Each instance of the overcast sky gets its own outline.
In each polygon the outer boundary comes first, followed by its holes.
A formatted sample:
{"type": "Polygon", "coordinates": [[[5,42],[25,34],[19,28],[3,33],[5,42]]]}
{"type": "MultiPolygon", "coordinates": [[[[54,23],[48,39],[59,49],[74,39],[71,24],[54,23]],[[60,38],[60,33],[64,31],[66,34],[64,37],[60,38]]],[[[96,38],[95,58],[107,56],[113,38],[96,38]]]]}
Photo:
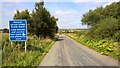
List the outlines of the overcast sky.
{"type": "MultiPolygon", "coordinates": [[[[120,1],[118,0],[98,0],[100,1],[96,0],[68,0],[70,1],[66,0],[45,0],[45,6],[48,11],[50,11],[51,15],[56,16],[54,17],[58,18],[58,20],[57,24],[60,29],[68,29],[83,28],[87,28],[87,26],[86,25],[82,25],[80,20],[82,16],[82,14],[86,13],[87,12],[91,9],[95,9],[97,7],[104,6],[111,3],[115,1],[120,1]]],[[[16,2],[13,0],[2,0],[2,8],[1,6],[2,10],[0,8],[0,11],[2,11],[2,22],[1,24],[0,22],[0,26],[2,23],[2,29],[3,28],[9,28],[8,23],[8,21],[12,19],[14,14],[17,9],[21,11],[27,9],[31,12],[34,8],[35,2],[37,1],[33,0],[16,0],[16,2]]],[[[0,27],[1,29],[1,25],[0,27]]],[[[0,21],[1,22],[1,20],[0,21]]]]}

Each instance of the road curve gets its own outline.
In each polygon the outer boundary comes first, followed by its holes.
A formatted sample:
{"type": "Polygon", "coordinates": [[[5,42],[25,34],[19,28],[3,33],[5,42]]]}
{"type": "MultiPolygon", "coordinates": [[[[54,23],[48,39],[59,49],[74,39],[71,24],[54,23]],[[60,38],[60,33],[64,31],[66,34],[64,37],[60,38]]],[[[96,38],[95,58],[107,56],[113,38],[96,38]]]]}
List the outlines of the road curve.
{"type": "Polygon", "coordinates": [[[58,39],[50,50],[43,59],[39,66],[118,66],[118,61],[108,56],[105,56],[100,54],[95,51],[88,48],[89,47],[84,46],[70,38],[65,35],[60,35],[59,39],[58,39]]]}

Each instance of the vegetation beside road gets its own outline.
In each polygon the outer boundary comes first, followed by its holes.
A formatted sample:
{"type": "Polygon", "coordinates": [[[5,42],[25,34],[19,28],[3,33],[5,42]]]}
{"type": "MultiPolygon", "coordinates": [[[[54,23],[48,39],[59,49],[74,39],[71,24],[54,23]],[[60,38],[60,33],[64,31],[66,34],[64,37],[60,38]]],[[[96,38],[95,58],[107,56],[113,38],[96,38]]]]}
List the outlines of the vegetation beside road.
{"type": "Polygon", "coordinates": [[[38,37],[34,35],[35,36],[28,36],[27,45],[27,50],[26,54],[24,49],[25,47],[24,42],[13,42],[13,43],[11,46],[9,39],[9,34],[7,33],[3,33],[2,46],[3,47],[2,50],[3,50],[2,53],[3,59],[2,57],[3,66],[38,66],[40,63],[45,54],[46,54],[54,43],[54,40],[53,40],[49,38],[43,39],[45,38],[38,38],[38,37]]]}
{"type": "Polygon", "coordinates": [[[119,48],[120,42],[116,42],[106,39],[97,40],[89,37],[85,35],[86,31],[78,31],[80,32],[72,33],[67,33],[67,37],[68,36],[80,43],[98,52],[103,55],[111,56],[112,57],[119,60],[120,52],[119,53],[119,48]]]}
{"type": "Polygon", "coordinates": [[[83,16],[81,20],[81,21],[83,25],[87,25],[88,26],[88,30],[84,31],[79,31],[74,33],[68,34],[67,35],[79,42],[99,52],[102,54],[111,56],[119,60],[120,60],[120,14],[119,16],[120,12],[120,2],[113,2],[112,4],[108,5],[105,7],[97,7],[97,8],[93,10],[89,10],[87,13],[83,14],[83,16]]]}
{"type": "Polygon", "coordinates": [[[112,4],[108,5],[105,7],[97,7],[97,8],[93,10],[89,10],[87,13],[83,14],[83,17],[82,17],[81,21],[83,25],[87,25],[88,27],[88,29],[86,30],[76,31],[72,33],[69,33],[69,30],[67,33],[68,36],[85,45],[92,49],[93,49],[97,51],[101,53],[99,54],[107,55],[117,59],[120,60],[120,14],[119,16],[120,12],[120,2],[113,2],[112,4]]]}
{"type": "Polygon", "coordinates": [[[27,51],[25,54],[25,42],[15,41],[17,42],[12,42],[12,46],[9,39],[9,30],[5,29],[3,30],[2,39],[2,54],[3,66],[38,66],[40,63],[45,54],[46,54],[54,43],[54,42],[58,37],[57,33],[58,29],[57,25],[56,23],[58,19],[51,15],[49,11],[44,7],[44,2],[40,1],[42,2],[36,2],[35,4],[35,8],[32,9],[34,9],[30,15],[29,10],[26,9],[26,10],[20,12],[18,9],[14,15],[13,19],[16,20],[23,20],[23,19],[27,20],[27,31],[28,35],[27,38],[28,38],[26,42],[27,42],[27,51]]]}
{"type": "Polygon", "coordinates": [[[84,14],[83,15],[82,20],[81,18],[82,24],[88,25],[86,26],[89,26],[88,30],[89,29],[87,36],[89,36],[91,38],[98,40],[104,39],[108,38],[106,39],[111,40],[116,42],[120,42],[120,14],[119,16],[120,12],[120,2],[113,2],[112,4],[105,6],[107,7],[104,7],[100,6],[102,7],[97,7],[97,8],[93,10],[88,10],[90,11],[84,14]]]}

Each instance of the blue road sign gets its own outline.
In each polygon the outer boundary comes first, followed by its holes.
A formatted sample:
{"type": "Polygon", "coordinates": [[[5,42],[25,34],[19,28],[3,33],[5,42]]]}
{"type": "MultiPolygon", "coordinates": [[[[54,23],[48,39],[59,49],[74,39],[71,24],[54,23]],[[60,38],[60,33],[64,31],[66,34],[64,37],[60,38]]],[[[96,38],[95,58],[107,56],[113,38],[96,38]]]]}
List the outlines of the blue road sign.
{"type": "Polygon", "coordinates": [[[10,20],[9,23],[9,29],[10,41],[26,41],[27,39],[27,21],[25,20],[10,20]]]}

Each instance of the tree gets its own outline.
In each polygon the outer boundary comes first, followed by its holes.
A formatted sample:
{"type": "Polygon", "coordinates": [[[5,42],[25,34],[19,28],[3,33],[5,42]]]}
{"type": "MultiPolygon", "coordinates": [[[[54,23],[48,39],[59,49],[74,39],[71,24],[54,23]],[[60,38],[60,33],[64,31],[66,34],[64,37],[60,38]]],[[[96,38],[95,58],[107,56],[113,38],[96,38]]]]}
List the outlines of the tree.
{"type": "Polygon", "coordinates": [[[12,19],[20,19],[20,14],[19,10],[16,10],[16,14],[14,14],[14,18],[12,19]]]}
{"type": "Polygon", "coordinates": [[[38,2],[36,3],[35,4],[35,8],[32,12],[32,15],[31,13],[30,15],[28,10],[25,10],[21,12],[20,13],[18,9],[15,15],[14,14],[14,19],[26,19],[27,21],[28,32],[31,34],[34,34],[38,36],[39,38],[40,36],[45,38],[48,37],[53,38],[55,34],[56,32],[57,34],[58,29],[56,21],[57,23],[58,19],[53,16],[52,17],[49,11],[47,11],[47,10],[44,6],[44,2],[38,2]]]}
{"type": "Polygon", "coordinates": [[[114,2],[111,4],[106,6],[103,11],[105,16],[108,17],[110,16],[117,19],[120,17],[119,13],[120,15],[120,2],[114,2]]]}
{"type": "Polygon", "coordinates": [[[120,2],[113,2],[112,4],[108,5],[104,8],[102,7],[98,7],[95,9],[94,10],[90,10],[90,11],[84,14],[83,15],[82,20],[81,18],[82,24],[84,24],[92,27],[89,28],[88,35],[95,39],[97,38],[102,39],[106,38],[113,39],[116,41],[120,41],[119,36],[120,38],[120,2]]]}
{"type": "Polygon", "coordinates": [[[90,33],[92,33],[91,36],[93,34],[95,36],[102,39],[105,38],[111,38],[113,35],[114,37],[114,35],[116,32],[118,28],[118,20],[114,18],[110,17],[108,18],[106,18],[99,21],[99,24],[98,24],[94,26],[90,29],[90,33]]]}
{"type": "Polygon", "coordinates": [[[94,11],[90,10],[92,11],[87,12],[89,13],[83,14],[82,20],[81,18],[82,24],[84,24],[90,26],[92,26],[98,22],[96,21],[99,21],[103,16],[99,13],[95,11],[94,11]]]}
{"type": "Polygon", "coordinates": [[[51,35],[52,38],[56,32],[57,34],[58,29],[56,21],[58,21],[58,19],[53,16],[51,17],[51,21],[50,28],[51,28],[50,32],[52,32],[51,35]]]}
{"type": "Polygon", "coordinates": [[[27,24],[28,32],[32,33],[31,32],[31,25],[30,27],[31,23],[31,18],[28,10],[26,9],[23,11],[19,12],[19,11],[18,9],[14,15],[13,19],[17,20],[22,19],[23,19],[27,20],[27,24]]]}
{"type": "Polygon", "coordinates": [[[24,19],[29,20],[30,19],[30,15],[28,10],[26,9],[23,11],[19,12],[19,10],[16,10],[16,14],[15,12],[13,19],[24,19]]]}
{"type": "Polygon", "coordinates": [[[32,23],[34,30],[34,34],[36,34],[39,38],[39,36],[43,36],[44,38],[48,37],[53,38],[55,33],[57,32],[56,29],[57,31],[57,27],[56,23],[57,19],[55,17],[51,16],[50,12],[46,10],[46,8],[44,6],[44,2],[37,2],[39,3],[35,3],[35,11],[33,11],[32,16],[31,20],[32,18],[32,23]]]}

